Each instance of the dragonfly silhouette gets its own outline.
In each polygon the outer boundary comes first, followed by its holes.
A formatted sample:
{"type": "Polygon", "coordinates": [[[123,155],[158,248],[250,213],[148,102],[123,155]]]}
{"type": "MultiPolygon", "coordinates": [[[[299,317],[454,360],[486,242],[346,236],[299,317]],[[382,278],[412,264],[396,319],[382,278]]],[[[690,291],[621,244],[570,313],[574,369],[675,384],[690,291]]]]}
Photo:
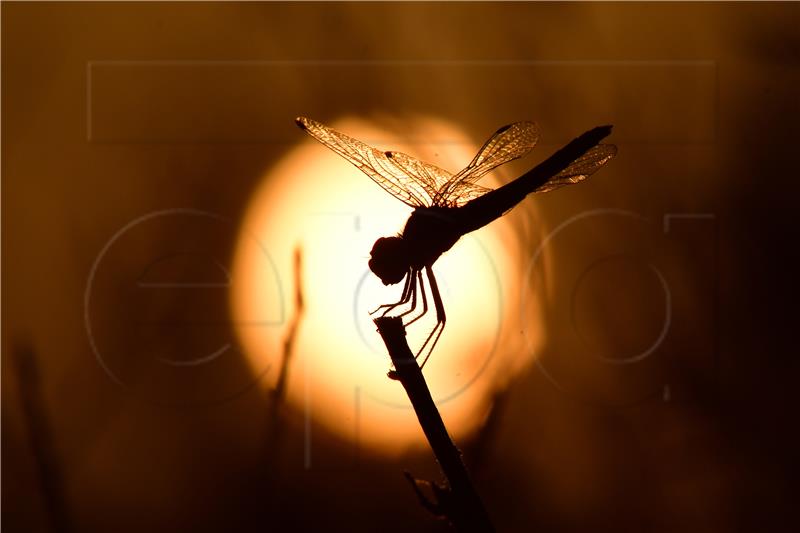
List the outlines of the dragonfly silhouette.
{"type": "Polygon", "coordinates": [[[437,323],[417,353],[418,358],[430,342],[430,347],[421,367],[426,363],[443,330],[446,322],[446,313],[431,265],[464,235],[480,228],[505,214],[529,194],[550,191],[562,186],[580,182],[606,164],[616,153],[616,146],[598,143],[611,133],[611,126],[596,127],[576,138],[540,164],[516,179],[494,190],[476,184],[480,178],[500,165],[524,156],[533,149],[539,138],[538,128],[534,122],[519,122],[499,128],[484,144],[470,163],[455,175],[434,165],[399,152],[379,150],[308,118],[298,117],[295,123],[317,140],[349,161],[396,198],[414,209],[400,235],[379,238],[372,247],[369,267],[386,286],[406,280],[399,302],[379,306],[372,314],[384,309],[383,316],[402,305],[411,303],[409,308],[398,316],[410,315],[416,308],[418,286],[423,306],[423,311],[404,325],[409,326],[429,311],[422,273],[426,273],[436,313],[437,323]]]}

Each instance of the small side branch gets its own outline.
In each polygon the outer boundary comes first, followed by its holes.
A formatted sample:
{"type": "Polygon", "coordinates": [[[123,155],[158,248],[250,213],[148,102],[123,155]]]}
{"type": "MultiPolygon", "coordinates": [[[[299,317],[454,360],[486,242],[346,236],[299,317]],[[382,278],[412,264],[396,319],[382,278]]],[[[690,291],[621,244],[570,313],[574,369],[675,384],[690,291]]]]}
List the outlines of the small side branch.
{"type": "Polygon", "coordinates": [[[59,533],[73,531],[65,495],[62,473],[54,446],[54,438],[48,420],[42,396],[40,371],[35,353],[32,347],[24,342],[16,342],[12,347],[12,372],[16,371],[21,405],[27,427],[31,450],[38,469],[39,479],[47,514],[53,531],[59,533]]]}
{"type": "Polygon", "coordinates": [[[293,268],[295,292],[294,297],[295,303],[293,316],[289,324],[287,333],[284,341],[282,357],[278,371],[276,384],[270,395],[271,402],[268,413],[268,423],[270,430],[270,436],[267,442],[271,457],[275,460],[279,456],[278,447],[284,427],[284,422],[282,410],[284,404],[290,369],[293,362],[297,336],[304,313],[304,306],[302,268],[302,250],[299,244],[294,248],[294,259],[293,268]]]}
{"type": "Polygon", "coordinates": [[[405,331],[401,317],[382,317],[374,320],[396,369],[389,376],[401,382],[411,402],[424,433],[433,451],[447,482],[447,487],[436,491],[437,498],[436,507],[437,511],[446,515],[458,532],[493,532],[494,530],[481,500],[474,488],[459,451],[451,439],[435,404],[419,367],[407,343],[405,331]]]}
{"type": "Polygon", "coordinates": [[[282,403],[284,399],[289,369],[291,363],[298,331],[304,312],[303,282],[302,275],[302,250],[299,244],[294,248],[293,265],[293,270],[295,286],[295,312],[288,329],[288,333],[284,342],[283,356],[274,393],[276,409],[282,403]]]}

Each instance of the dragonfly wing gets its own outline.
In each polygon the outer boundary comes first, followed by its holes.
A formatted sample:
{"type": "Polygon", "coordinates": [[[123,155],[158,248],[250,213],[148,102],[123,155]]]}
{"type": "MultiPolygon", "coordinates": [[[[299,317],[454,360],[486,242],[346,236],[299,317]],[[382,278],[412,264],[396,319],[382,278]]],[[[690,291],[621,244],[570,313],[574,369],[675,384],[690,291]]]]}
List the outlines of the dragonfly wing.
{"type": "Polygon", "coordinates": [[[536,123],[526,121],[511,124],[498,129],[484,144],[467,167],[457,174],[441,189],[433,202],[438,205],[453,204],[459,204],[463,203],[456,195],[456,191],[468,189],[459,188],[456,184],[465,182],[473,183],[498,166],[528,154],[535,146],[539,139],[539,130],[536,123]]]}
{"type": "Polygon", "coordinates": [[[582,181],[598,170],[616,155],[617,149],[615,145],[607,144],[601,144],[595,146],[574,161],[565,169],[552,177],[546,182],[534,190],[535,193],[548,192],[563,186],[577,183],[582,181]]]}
{"type": "Polygon", "coordinates": [[[456,184],[450,196],[451,200],[449,205],[459,207],[478,197],[491,191],[493,189],[472,183],[461,182],[456,184]]]}
{"type": "Polygon", "coordinates": [[[450,181],[454,177],[451,173],[435,165],[420,160],[400,152],[390,151],[385,153],[395,164],[407,174],[416,178],[429,194],[430,198],[434,198],[437,192],[442,186],[450,181]]]}
{"type": "Polygon", "coordinates": [[[298,117],[295,121],[299,127],[307,132],[318,141],[343,157],[366,174],[385,190],[401,201],[412,207],[429,206],[433,205],[434,190],[430,188],[427,177],[414,174],[399,164],[393,159],[396,153],[381,151],[313,120],[303,117],[298,117]],[[386,155],[393,154],[392,158],[386,155]]]}

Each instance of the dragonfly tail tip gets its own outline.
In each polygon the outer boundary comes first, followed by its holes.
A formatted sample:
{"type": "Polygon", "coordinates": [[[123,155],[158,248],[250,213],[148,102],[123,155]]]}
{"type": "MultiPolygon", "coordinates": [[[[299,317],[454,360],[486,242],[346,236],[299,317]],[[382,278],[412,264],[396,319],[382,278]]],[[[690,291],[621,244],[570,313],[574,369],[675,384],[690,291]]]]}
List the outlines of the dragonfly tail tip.
{"type": "Polygon", "coordinates": [[[307,129],[305,121],[306,121],[305,117],[297,117],[295,120],[296,125],[300,128],[304,130],[307,129]]]}
{"type": "Polygon", "coordinates": [[[596,143],[597,142],[610,135],[612,131],[612,125],[605,125],[601,126],[598,126],[586,133],[591,137],[597,139],[596,143]]]}

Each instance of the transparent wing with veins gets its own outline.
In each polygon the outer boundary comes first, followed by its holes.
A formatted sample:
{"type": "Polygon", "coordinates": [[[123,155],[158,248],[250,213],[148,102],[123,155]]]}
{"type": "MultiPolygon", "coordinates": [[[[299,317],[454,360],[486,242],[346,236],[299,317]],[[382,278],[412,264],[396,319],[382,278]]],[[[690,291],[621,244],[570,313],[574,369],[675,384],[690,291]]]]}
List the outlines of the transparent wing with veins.
{"type": "Polygon", "coordinates": [[[535,193],[549,192],[563,186],[578,183],[584,180],[602,167],[616,155],[617,151],[617,146],[610,144],[600,144],[593,147],[580,157],[575,160],[565,169],[552,177],[533,191],[535,193]]]}
{"type": "Polygon", "coordinates": [[[476,181],[489,172],[501,165],[528,154],[535,146],[539,139],[539,128],[534,122],[525,121],[511,124],[503,127],[496,131],[484,144],[470,163],[463,169],[437,190],[437,194],[434,200],[435,205],[450,206],[459,206],[489,191],[491,189],[475,185],[476,181]]]}
{"type": "Polygon", "coordinates": [[[402,170],[409,176],[426,184],[426,190],[431,190],[431,205],[434,205],[433,200],[436,196],[438,191],[454,177],[451,173],[433,164],[422,161],[404,153],[392,151],[385,152],[385,154],[402,170]]]}
{"type": "Polygon", "coordinates": [[[385,190],[411,207],[434,206],[434,200],[441,185],[452,179],[452,174],[434,165],[420,161],[401,152],[384,152],[308,118],[300,117],[295,122],[317,140],[349,161],[367,175],[385,190]]]}
{"type": "MultiPolygon", "coordinates": [[[[388,192],[411,207],[460,206],[492,190],[475,183],[484,175],[501,165],[526,155],[534,148],[539,138],[538,126],[532,122],[519,122],[500,128],[487,140],[467,167],[455,175],[432,164],[424,162],[404,153],[391,151],[384,152],[308,118],[299,117],[297,123],[317,140],[342,156],[366,174],[388,192]]],[[[545,192],[582,181],[606,164],[617,153],[616,145],[602,144],[592,148],[566,168],[533,191],[537,193],[545,192]]]]}

